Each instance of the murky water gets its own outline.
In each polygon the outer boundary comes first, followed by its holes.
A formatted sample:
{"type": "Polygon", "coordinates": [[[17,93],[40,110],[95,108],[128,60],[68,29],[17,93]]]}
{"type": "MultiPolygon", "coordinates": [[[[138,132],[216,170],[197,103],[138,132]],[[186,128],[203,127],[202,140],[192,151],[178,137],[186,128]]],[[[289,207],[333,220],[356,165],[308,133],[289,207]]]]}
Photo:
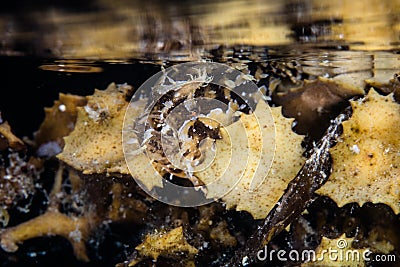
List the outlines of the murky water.
{"type": "Polygon", "coordinates": [[[56,4],[46,1],[34,3],[24,0],[22,5],[9,2],[2,5],[0,24],[1,40],[0,53],[4,55],[35,55],[47,58],[67,59],[124,60],[135,58],[161,60],[165,59],[180,60],[194,60],[204,57],[208,50],[217,48],[221,45],[228,46],[243,44],[253,46],[282,47],[294,46],[297,50],[299,44],[302,48],[315,47],[337,49],[366,50],[389,50],[398,49],[400,28],[400,2],[388,0],[348,1],[310,0],[262,1],[258,0],[242,1],[154,1],[114,1],[99,0],[80,2],[60,1],[56,4]]]}

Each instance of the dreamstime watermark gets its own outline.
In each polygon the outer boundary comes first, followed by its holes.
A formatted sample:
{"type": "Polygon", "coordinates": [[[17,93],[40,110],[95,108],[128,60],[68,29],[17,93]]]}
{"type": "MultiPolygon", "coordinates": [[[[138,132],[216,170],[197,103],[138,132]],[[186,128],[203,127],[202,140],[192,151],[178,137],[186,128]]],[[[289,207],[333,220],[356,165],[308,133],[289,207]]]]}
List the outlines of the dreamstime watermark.
{"type": "Polygon", "coordinates": [[[268,250],[267,246],[257,252],[257,260],[262,261],[271,261],[277,260],[283,262],[291,261],[294,262],[326,262],[326,261],[343,263],[366,262],[370,262],[374,261],[379,262],[395,262],[397,257],[393,254],[373,254],[371,250],[367,249],[352,249],[348,248],[349,244],[345,239],[339,239],[337,242],[336,247],[329,247],[317,252],[314,250],[304,250],[300,251],[294,250],[276,250],[272,249],[268,250]]]}
{"type": "Polygon", "coordinates": [[[254,174],[251,180],[251,190],[262,183],[267,174],[257,170],[259,165],[270,167],[274,156],[265,159],[261,152],[266,145],[273,148],[267,153],[274,154],[275,144],[275,128],[271,112],[268,105],[261,117],[254,113],[256,105],[265,98],[250,76],[226,65],[212,62],[190,62],[172,66],[157,73],[140,86],[132,98],[126,111],[123,130],[123,146],[125,158],[130,172],[142,189],[155,198],[170,205],[190,207],[202,205],[214,201],[216,197],[210,198],[205,197],[208,188],[221,188],[220,197],[233,190],[243,175],[251,159],[254,174]],[[224,166],[216,166],[215,160],[220,150],[215,139],[202,133],[198,134],[196,143],[195,133],[199,124],[207,128],[224,129],[230,146],[229,157],[224,166]],[[244,113],[252,114],[257,122],[261,138],[257,140],[257,145],[260,149],[259,153],[250,150],[250,142],[254,142],[249,135],[248,130],[239,115],[244,113]],[[218,174],[207,184],[196,180],[196,173],[208,170],[210,168],[218,168],[218,174]],[[188,179],[195,183],[193,187],[177,185],[164,177],[166,172],[188,179]],[[139,167],[149,180],[138,179],[136,172],[139,167]],[[146,163],[138,163],[137,156],[140,152],[146,156],[146,163]],[[229,126],[234,122],[240,125],[233,130],[229,126]],[[269,133],[265,134],[262,128],[268,128],[269,133]]]}

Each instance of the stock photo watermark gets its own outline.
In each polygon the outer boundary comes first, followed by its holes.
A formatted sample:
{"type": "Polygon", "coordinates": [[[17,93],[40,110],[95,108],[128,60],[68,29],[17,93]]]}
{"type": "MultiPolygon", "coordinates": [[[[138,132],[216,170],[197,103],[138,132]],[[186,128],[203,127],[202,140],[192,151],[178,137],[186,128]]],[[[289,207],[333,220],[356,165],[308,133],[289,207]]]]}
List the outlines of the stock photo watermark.
{"type": "Polygon", "coordinates": [[[349,243],[344,239],[338,239],[335,247],[328,247],[319,251],[313,250],[304,250],[300,251],[296,250],[280,250],[268,249],[267,246],[257,252],[257,261],[270,262],[277,260],[282,262],[286,262],[290,261],[295,262],[310,262],[314,263],[323,262],[336,262],[344,265],[346,264],[358,262],[395,262],[397,257],[393,254],[375,254],[369,249],[353,249],[349,243]]]}

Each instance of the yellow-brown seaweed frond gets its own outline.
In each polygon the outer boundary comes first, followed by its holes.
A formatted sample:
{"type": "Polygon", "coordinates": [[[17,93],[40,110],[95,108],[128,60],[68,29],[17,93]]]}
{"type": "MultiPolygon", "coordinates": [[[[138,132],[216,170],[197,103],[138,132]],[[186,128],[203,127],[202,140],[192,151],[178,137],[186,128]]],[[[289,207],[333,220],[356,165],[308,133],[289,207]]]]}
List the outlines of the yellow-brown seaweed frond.
{"type": "Polygon", "coordinates": [[[86,251],[85,242],[89,234],[89,227],[88,218],[85,217],[75,218],[70,217],[57,211],[47,211],[46,213],[33,219],[14,227],[5,230],[1,235],[1,247],[8,252],[15,252],[18,248],[17,244],[32,238],[44,236],[59,235],[69,240],[72,245],[75,254],[77,258],[83,261],[89,261],[86,251]]]}
{"type": "MultiPolygon", "coordinates": [[[[243,114],[240,119],[245,127],[249,137],[249,154],[257,155],[261,153],[265,157],[273,157],[272,166],[268,171],[269,165],[265,163],[272,159],[265,158],[260,160],[249,156],[245,172],[235,164],[231,167],[235,170],[235,177],[240,177],[243,172],[242,178],[231,191],[222,197],[225,202],[228,209],[244,210],[252,214],[255,219],[259,219],[264,218],[280,198],[286,188],[288,183],[293,179],[306,159],[302,156],[303,150],[301,143],[304,137],[293,132],[292,127],[293,119],[284,118],[281,112],[281,107],[271,109],[275,125],[275,129],[271,127],[272,123],[268,125],[261,125],[262,135],[259,129],[258,122],[252,114],[248,115],[243,114]],[[256,171],[266,176],[258,187],[251,191],[250,186],[256,171]],[[261,140],[260,137],[274,138],[275,134],[275,145],[270,141],[261,140]],[[269,143],[264,145],[266,148],[260,151],[263,141],[269,143]]],[[[204,171],[195,174],[201,180],[209,185],[216,177],[220,177],[231,157],[231,145],[228,138],[235,140],[237,134],[241,134],[241,122],[239,121],[227,126],[227,132],[231,133],[230,137],[222,130],[222,139],[216,141],[218,152],[212,165],[204,171]]],[[[223,183],[219,182],[207,188],[207,197],[217,197],[224,193],[227,187],[231,186],[233,182],[229,180],[227,185],[223,183]]],[[[267,105],[264,101],[260,101],[255,110],[256,117],[263,117],[266,113],[267,105]]],[[[232,153],[248,153],[246,148],[244,151],[232,151],[232,153]]]]}
{"type": "Polygon", "coordinates": [[[128,103],[126,99],[127,95],[131,92],[132,87],[128,85],[116,85],[112,82],[106,90],[96,90],[93,95],[87,97],[87,104],[83,107],[78,107],[77,121],[74,129],[68,136],[64,138],[65,144],[64,150],[57,157],[64,162],[85,174],[102,173],[114,173],[129,174],[125,161],[122,145],[122,132],[125,113],[128,103]]]}
{"type": "Polygon", "coordinates": [[[1,123],[1,116],[0,118],[0,143],[4,143],[4,145],[0,144],[0,151],[5,149],[6,148],[8,147],[15,150],[21,150],[21,149],[26,147],[24,143],[21,139],[14,135],[8,122],[6,121],[1,123]],[[1,148],[2,146],[4,149],[2,149],[1,148]]]}
{"type": "Polygon", "coordinates": [[[185,262],[184,266],[194,266],[193,260],[195,255],[198,253],[198,249],[189,244],[186,240],[183,233],[183,228],[182,226],[171,230],[167,232],[164,230],[151,234],[148,234],[143,242],[135,248],[138,253],[138,257],[130,262],[128,266],[134,266],[138,263],[145,259],[151,258],[155,261],[160,257],[175,259],[181,260],[185,262]]]}
{"type": "Polygon", "coordinates": [[[45,117],[38,130],[34,135],[35,144],[38,149],[38,156],[52,156],[60,152],[64,145],[63,137],[67,136],[74,128],[77,116],[77,108],[86,105],[86,97],[60,93],[59,99],[55,101],[52,107],[46,108],[44,109],[45,113],[45,117]]]}
{"type": "Polygon", "coordinates": [[[392,94],[385,96],[380,95],[372,88],[366,97],[358,101],[351,101],[353,112],[351,118],[343,123],[343,133],[338,144],[331,149],[331,153],[333,161],[332,172],[327,182],[316,192],[330,197],[340,206],[353,202],[359,203],[361,205],[366,202],[379,203],[384,203],[390,206],[397,215],[400,211],[400,121],[400,105],[395,102],[392,94]]]}

